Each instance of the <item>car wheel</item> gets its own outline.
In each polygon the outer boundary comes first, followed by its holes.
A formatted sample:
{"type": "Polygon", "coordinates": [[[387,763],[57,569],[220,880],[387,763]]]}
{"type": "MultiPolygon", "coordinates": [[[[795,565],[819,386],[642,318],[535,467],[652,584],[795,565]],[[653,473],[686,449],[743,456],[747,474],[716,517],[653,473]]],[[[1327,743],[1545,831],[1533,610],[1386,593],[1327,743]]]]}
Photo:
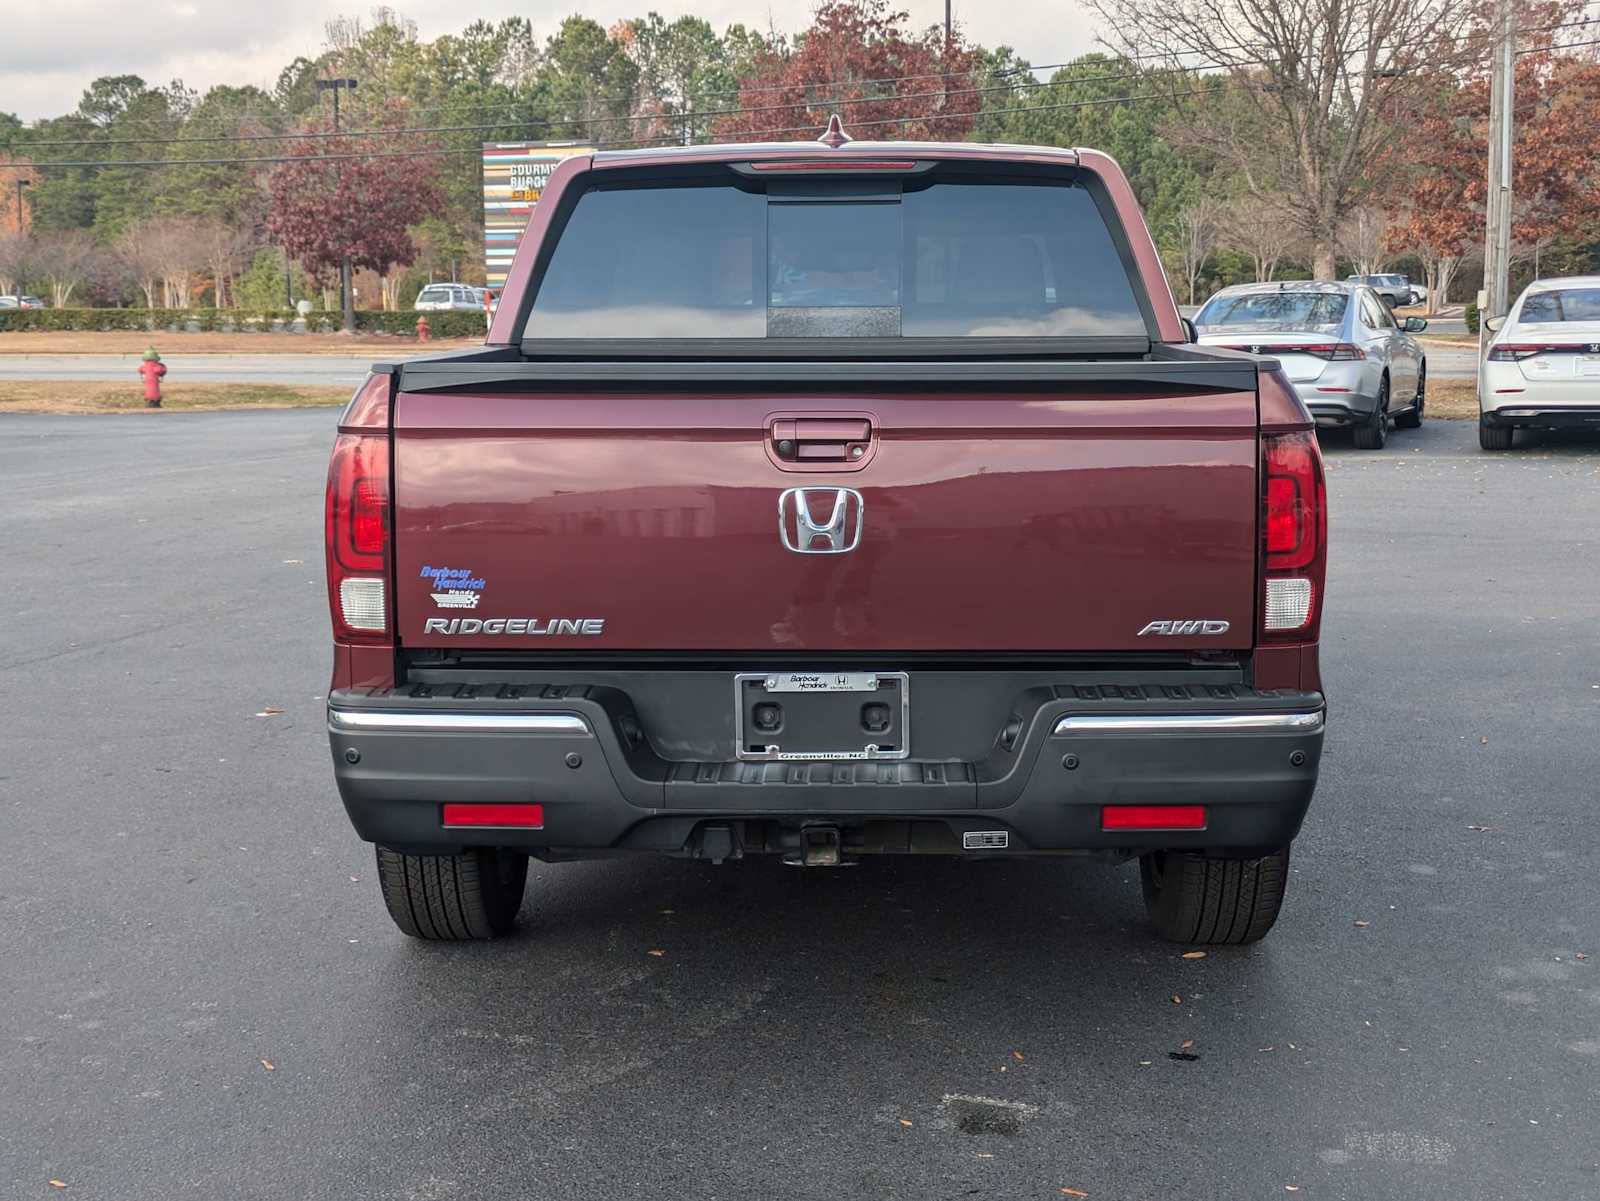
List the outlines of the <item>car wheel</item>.
{"type": "Polygon", "coordinates": [[[1166,851],[1144,854],[1140,860],[1142,886],[1148,917],[1157,935],[1169,941],[1192,944],[1235,945],[1255,942],[1265,936],[1278,918],[1287,885],[1289,853],[1289,848],[1254,859],[1228,859],[1190,852],[1166,851]]]}
{"type": "Polygon", "coordinates": [[[1480,417],[1479,432],[1480,448],[1487,451],[1504,451],[1512,448],[1514,437],[1514,427],[1490,425],[1480,417]]]}
{"type": "Polygon", "coordinates": [[[412,937],[432,941],[459,941],[491,938],[506,933],[513,925],[523,897],[528,867],[526,854],[499,848],[474,848],[455,855],[412,855],[380,846],[376,848],[377,869],[385,906],[399,930],[412,937]]]}
{"type": "Polygon", "coordinates": [[[1369,420],[1361,425],[1355,427],[1353,437],[1356,448],[1364,450],[1381,450],[1386,445],[1389,417],[1389,377],[1384,375],[1381,381],[1377,404],[1369,420]]]}
{"type": "Polygon", "coordinates": [[[1424,413],[1425,401],[1426,367],[1425,362],[1419,369],[1416,392],[1412,407],[1396,417],[1395,424],[1397,428],[1415,429],[1421,426],[1424,413]]]}

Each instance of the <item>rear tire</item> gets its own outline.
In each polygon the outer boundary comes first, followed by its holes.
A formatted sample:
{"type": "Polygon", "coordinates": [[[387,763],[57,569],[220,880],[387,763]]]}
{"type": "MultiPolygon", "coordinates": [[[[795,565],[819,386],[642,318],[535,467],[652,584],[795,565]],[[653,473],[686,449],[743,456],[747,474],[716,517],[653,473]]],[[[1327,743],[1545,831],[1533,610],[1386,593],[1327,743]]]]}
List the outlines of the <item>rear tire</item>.
{"type": "Polygon", "coordinates": [[[1386,374],[1382,380],[1375,410],[1370,419],[1362,425],[1355,427],[1353,435],[1355,448],[1363,450],[1381,450],[1386,446],[1389,416],[1388,409],[1389,405],[1390,385],[1386,374]]]}
{"type": "Polygon", "coordinates": [[[1500,451],[1512,449],[1514,437],[1514,427],[1493,426],[1480,419],[1479,430],[1480,448],[1486,451],[1500,451]]]}
{"type": "Polygon", "coordinates": [[[1273,926],[1280,911],[1287,885],[1289,852],[1287,848],[1257,859],[1227,859],[1180,851],[1153,852],[1140,857],[1141,877],[1147,912],[1155,932],[1166,941],[1208,945],[1242,945],[1260,940],[1273,926]]]}
{"type": "Polygon", "coordinates": [[[376,847],[377,871],[386,908],[399,930],[412,937],[432,941],[459,941],[493,938],[511,929],[523,898],[528,867],[527,855],[498,848],[474,848],[456,855],[413,855],[376,847]]]}

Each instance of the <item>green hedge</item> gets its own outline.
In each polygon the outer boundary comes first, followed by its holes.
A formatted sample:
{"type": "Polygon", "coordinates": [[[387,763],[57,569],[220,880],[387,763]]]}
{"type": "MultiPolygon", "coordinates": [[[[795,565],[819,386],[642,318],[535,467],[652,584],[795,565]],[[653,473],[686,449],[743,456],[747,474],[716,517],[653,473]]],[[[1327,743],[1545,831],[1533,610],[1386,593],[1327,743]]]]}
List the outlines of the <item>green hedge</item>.
{"type": "Polygon", "coordinates": [[[1480,312],[1475,302],[1468,302],[1464,311],[1464,318],[1467,331],[1474,334],[1479,333],[1480,312]]]}
{"type": "MultiPolygon", "coordinates": [[[[65,309],[0,310],[0,331],[116,331],[185,332],[203,331],[264,332],[292,328],[299,315],[291,309],[221,310],[65,309]]],[[[485,314],[470,312],[436,312],[427,314],[432,337],[483,337],[486,332],[485,314]]],[[[418,313],[387,311],[356,311],[356,327],[359,331],[415,337],[418,313]]],[[[341,328],[341,313],[317,309],[306,317],[305,328],[311,332],[334,332],[341,328]]]]}

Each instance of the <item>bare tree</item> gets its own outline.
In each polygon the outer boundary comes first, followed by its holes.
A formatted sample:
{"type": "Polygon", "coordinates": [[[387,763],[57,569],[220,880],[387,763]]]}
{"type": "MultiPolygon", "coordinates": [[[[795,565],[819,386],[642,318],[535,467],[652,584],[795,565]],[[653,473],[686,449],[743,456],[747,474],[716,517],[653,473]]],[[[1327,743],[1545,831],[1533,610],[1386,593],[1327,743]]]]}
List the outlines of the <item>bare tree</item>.
{"type": "Polygon", "coordinates": [[[1286,196],[1299,229],[1311,245],[1317,279],[1333,279],[1338,229],[1349,211],[1388,178],[1398,141],[1391,136],[1393,122],[1446,71],[1482,54],[1484,46],[1475,18],[1476,0],[1356,0],[1311,4],[1303,0],[1090,0],[1121,52],[1163,62],[1173,70],[1162,74],[1181,107],[1168,132],[1174,140],[1209,153],[1255,197],[1286,196]],[[1222,71],[1221,85],[1204,88],[1192,68],[1201,65],[1222,71]]]}
{"type": "Polygon", "coordinates": [[[151,221],[137,221],[130,224],[116,240],[114,249],[122,258],[133,278],[144,295],[147,309],[156,309],[156,293],[160,283],[160,268],[156,262],[150,239],[151,221]]]}
{"type": "Polygon", "coordinates": [[[218,309],[235,306],[234,284],[243,260],[254,247],[254,239],[251,234],[217,218],[206,218],[195,222],[195,231],[204,260],[213,280],[213,304],[218,309]]]}
{"type": "Polygon", "coordinates": [[[1362,204],[1352,209],[1341,223],[1338,232],[1338,249],[1355,263],[1356,273],[1364,275],[1375,274],[1380,270],[1384,259],[1384,252],[1393,222],[1389,214],[1374,204],[1362,204]]]}
{"type": "Polygon", "coordinates": [[[187,308],[190,304],[195,271],[207,262],[208,250],[201,222],[186,218],[151,218],[132,224],[118,240],[117,248],[133,270],[150,308],[187,308]],[[158,285],[162,303],[157,307],[156,298],[158,285]]]}
{"type": "Polygon", "coordinates": [[[37,253],[33,238],[26,233],[0,232],[0,296],[22,292],[26,278],[33,273],[37,260],[37,253]]]}
{"type": "Polygon", "coordinates": [[[1223,214],[1220,236],[1223,246],[1249,254],[1253,263],[1257,282],[1267,282],[1274,278],[1279,262],[1300,240],[1300,230],[1290,210],[1289,202],[1283,197],[1257,198],[1246,196],[1229,204],[1223,214]]]}
{"type": "Polygon", "coordinates": [[[50,288],[52,305],[56,308],[66,308],[74,292],[92,273],[95,256],[100,252],[91,235],[81,230],[47,232],[37,238],[38,257],[34,269],[50,288]]]}
{"type": "Polygon", "coordinates": [[[1222,210],[1219,203],[1209,198],[1202,198],[1179,212],[1173,221],[1174,242],[1180,268],[1187,283],[1188,304],[1196,303],[1197,280],[1203,265],[1217,245],[1222,210]]]}

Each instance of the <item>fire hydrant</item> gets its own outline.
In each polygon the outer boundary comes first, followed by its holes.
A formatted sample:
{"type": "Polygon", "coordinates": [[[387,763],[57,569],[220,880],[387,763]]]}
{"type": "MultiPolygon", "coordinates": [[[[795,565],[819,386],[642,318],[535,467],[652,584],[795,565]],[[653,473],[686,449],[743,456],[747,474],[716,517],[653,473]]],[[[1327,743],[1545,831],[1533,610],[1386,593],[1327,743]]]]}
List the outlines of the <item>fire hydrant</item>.
{"type": "Polygon", "coordinates": [[[424,342],[429,341],[431,337],[431,332],[426,314],[423,314],[417,319],[416,328],[418,340],[424,342]]]}
{"type": "Polygon", "coordinates": [[[162,399],[161,379],[167,373],[167,368],[154,348],[150,348],[143,356],[143,360],[138,370],[144,380],[144,398],[148,408],[160,408],[162,399]]]}

